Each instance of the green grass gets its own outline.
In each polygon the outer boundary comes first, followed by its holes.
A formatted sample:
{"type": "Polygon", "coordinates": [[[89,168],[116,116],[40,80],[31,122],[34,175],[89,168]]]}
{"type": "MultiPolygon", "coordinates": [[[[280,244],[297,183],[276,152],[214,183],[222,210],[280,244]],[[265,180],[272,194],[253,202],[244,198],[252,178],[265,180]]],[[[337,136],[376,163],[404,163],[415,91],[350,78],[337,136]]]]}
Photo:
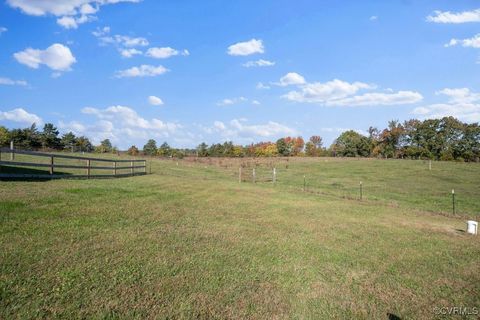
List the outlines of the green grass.
{"type": "MultiPolygon", "coordinates": [[[[305,176],[307,191],[357,200],[360,196],[360,181],[363,185],[363,200],[381,202],[386,205],[440,213],[452,213],[452,197],[451,192],[454,188],[456,195],[456,213],[474,217],[480,215],[480,188],[478,184],[480,177],[480,165],[476,163],[434,162],[430,172],[427,161],[399,160],[354,159],[312,158],[299,159],[267,160],[251,161],[243,171],[246,180],[252,182],[252,170],[255,165],[257,180],[263,181],[272,180],[272,168],[276,167],[278,185],[302,190],[305,176]]],[[[223,160],[223,170],[230,171],[232,176],[238,175],[238,164],[223,160]]]]}
{"type": "MultiPolygon", "coordinates": [[[[238,162],[234,160],[208,160],[204,162],[154,160],[151,175],[109,180],[61,180],[37,182],[26,181],[0,182],[0,318],[102,318],[258,319],[273,318],[316,319],[341,318],[386,319],[389,313],[405,319],[435,319],[434,308],[455,306],[480,307],[480,239],[464,233],[466,217],[478,217],[480,168],[477,164],[435,163],[431,172],[422,161],[340,160],[322,159],[289,160],[274,160],[278,171],[278,182],[275,186],[270,182],[238,184],[238,162]],[[462,212],[458,217],[439,212],[448,212],[448,194],[453,187],[458,191],[462,212]],[[355,200],[355,190],[360,178],[365,184],[365,201],[355,200]],[[308,192],[302,192],[303,174],[313,178],[308,179],[308,192]],[[437,202],[447,196],[444,211],[437,202]]],[[[257,166],[259,181],[267,181],[270,163],[266,160],[257,166]]]]}

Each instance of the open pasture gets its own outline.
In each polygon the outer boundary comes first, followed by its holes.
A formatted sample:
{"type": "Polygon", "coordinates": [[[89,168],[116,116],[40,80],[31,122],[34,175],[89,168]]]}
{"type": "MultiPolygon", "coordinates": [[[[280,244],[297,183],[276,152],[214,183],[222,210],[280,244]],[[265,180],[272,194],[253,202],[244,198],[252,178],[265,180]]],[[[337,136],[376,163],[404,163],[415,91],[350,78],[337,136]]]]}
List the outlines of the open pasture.
{"type": "Polygon", "coordinates": [[[284,158],[278,159],[218,159],[150,160],[152,175],[103,180],[0,181],[0,318],[172,318],[187,319],[344,318],[385,319],[394,315],[402,319],[449,318],[435,312],[444,307],[480,308],[480,238],[464,233],[466,218],[478,218],[480,211],[480,166],[476,164],[434,162],[430,171],[425,161],[284,158]],[[458,214],[451,214],[451,188],[457,192],[458,214]],[[250,171],[256,167],[257,182],[252,184],[250,171]],[[363,200],[359,200],[359,181],[363,181],[363,200]],[[277,172],[276,185],[271,180],[273,166],[277,172]],[[239,166],[245,175],[239,183],[239,166]],[[306,181],[305,193],[303,189],[304,174],[306,181]]]}

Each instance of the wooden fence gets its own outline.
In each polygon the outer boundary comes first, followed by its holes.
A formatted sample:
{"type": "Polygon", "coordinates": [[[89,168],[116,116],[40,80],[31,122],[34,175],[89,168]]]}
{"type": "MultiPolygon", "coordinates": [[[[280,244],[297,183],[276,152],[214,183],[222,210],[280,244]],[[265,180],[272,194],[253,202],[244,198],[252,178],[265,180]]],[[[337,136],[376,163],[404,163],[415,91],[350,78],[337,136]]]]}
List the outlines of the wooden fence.
{"type": "Polygon", "coordinates": [[[42,179],[71,178],[107,178],[122,177],[146,174],[146,160],[119,160],[95,158],[65,155],[19,150],[4,148],[0,148],[0,178],[37,178],[42,179]],[[15,171],[21,171],[24,169],[28,171],[28,168],[45,168],[49,173],[7,173],[3,172],[7,168],[15,168],[15,171]],[[16,161],[16,155],[27,155],[31,157],[39,157],[48,159],[48,163],[16,161]],[[56,163],[54,159],[65,159],[81,161],[85,161],[83,165],[56,163]],[[85,170],[85,174],[75,174],[60,172],[55,169],[66,169],[85,170]],[[106,174],[96,174],[91,171],[99,170],[106,174]],[[91,165],[96,162],[105,163],[105,165],[91,165]]]}

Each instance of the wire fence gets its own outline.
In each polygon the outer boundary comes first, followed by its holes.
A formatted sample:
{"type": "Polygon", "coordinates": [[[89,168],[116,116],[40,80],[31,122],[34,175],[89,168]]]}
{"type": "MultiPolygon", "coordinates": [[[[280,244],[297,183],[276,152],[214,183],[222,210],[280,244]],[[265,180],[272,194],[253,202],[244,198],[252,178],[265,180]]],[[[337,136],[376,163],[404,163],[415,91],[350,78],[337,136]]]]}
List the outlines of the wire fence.
{"type": "Polygon", "coordinates": [[[480,185],[480,164],[470,163],[433,162],[417,160],[396,160],[319,158],[315,159],[287,158],[260,159],[256,158],[240,159],[209,158],[184,159],[179,166],[187,165],[203,168],[209,177],[214,171],[217,179],[229,179],[243,183],[278,186],[309,193],[346,199],[372,202],[391,207],[405,207],[420,211],[469,216],[477,216],[480,212],[480,185]]]}

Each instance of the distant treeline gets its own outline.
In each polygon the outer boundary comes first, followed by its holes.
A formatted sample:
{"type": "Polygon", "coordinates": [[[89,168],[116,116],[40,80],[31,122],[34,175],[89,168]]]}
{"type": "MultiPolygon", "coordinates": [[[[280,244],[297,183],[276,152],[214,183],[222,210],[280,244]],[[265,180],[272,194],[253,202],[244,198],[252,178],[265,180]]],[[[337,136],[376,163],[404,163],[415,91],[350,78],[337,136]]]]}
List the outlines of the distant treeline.
{"type": "MultiPolygon", "coordinates": [[[[169,147],[167,141],[158,147],[156,141],[151,139],[144,145],[141,152],[136,146],[131,146],[127,152],[131,155],[144,155],[181,158],[185,156],[212,157],[264,157],[287,156],[308,156],[312,157],[325,156],[397,158],[472,161],[478,162],[480,158],[480,127],[478,123],[464,123],[453,117],[445,117],[441,119],[428,119],[423,121],[414,119],[403,122],[395,121],[390,121],[385,129],[369,127],[367,136],[352,130],[341,133],[328,148],[323,146],[322,138],[316,135],[309,138],[307,142],[301,137],[285,137],[273,142],[262,142],[245,146],[236,145],[231,142],[218,143],[209,145],[202,143],[195,149],[181,149],[169,147]]],[[[98,146],[93,146],[85,136],[77,137],[71,132],[65,134],[60,137],[57,129],[52,124],[46,123],[42,131],[38,131],[34,123],[30,128],[9,130],[4,127],[0,127],[0,145],[5,146],[12,140],[17,148],[32,149],[44,148],[91,152],[119,152],[108,139],[103,140],[98,146]]]]}

